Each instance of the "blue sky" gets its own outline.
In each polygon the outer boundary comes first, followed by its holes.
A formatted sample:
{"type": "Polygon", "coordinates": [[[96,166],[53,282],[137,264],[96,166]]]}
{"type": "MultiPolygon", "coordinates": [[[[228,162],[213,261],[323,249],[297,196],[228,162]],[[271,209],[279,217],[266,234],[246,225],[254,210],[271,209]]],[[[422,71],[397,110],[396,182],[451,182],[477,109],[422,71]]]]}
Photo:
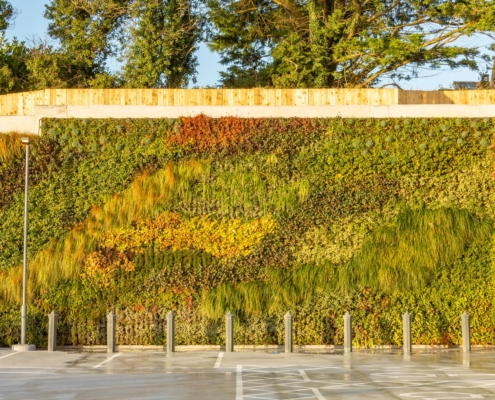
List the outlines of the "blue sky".
{"type": "MultiPolygon", "coordinates": [[[[47,3],[43,0],[10,0],[11,4],[18,10],[18,15],[15,22],[15,26],[7,31],[7,35],[10,39],[14,36],[21,40],[25,40],[33,36],[45,38],[48,21],[43,18],[44,5],[47,3]]],[[[479,80],[479,76],[477,72],[462,69],[454,71],[422,71],[420,78],[407,82],[401,82],[402,88],[407,89],[430,90],[437,89],[441,87],[449,88],[453,81],[479,80]]],[[[218,71],[224,69],[219,63],[219,57],[207,49],[205,45],[202,45],[198,52],[199,65],[197,79],[197,86],[204,86],[213,85],[218,81],[219,77],[218,71]]],[[[487,45],[489,41],[481,36],[468,39],[473,45],[483,47],[487,45]]]]}

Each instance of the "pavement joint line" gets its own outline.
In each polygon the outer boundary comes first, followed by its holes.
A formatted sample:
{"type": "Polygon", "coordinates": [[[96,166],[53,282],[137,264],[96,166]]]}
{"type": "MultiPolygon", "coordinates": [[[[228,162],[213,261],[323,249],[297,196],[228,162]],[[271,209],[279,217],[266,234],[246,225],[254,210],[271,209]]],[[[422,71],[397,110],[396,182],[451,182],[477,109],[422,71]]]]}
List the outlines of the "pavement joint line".
{"type": "Polygon", "coordinates": [[[220,352],[217,359],[215,364],[214,367],[215,368],[219,368],[221,364],[222,359],[224,355],[224,352],[220,352]]]}
{"type": "Polygon", "coordinates": [[[0,359],[6,358],[16,354],[18,354],[18,352],[13,352],[11,353],[10,353],[6,355],[0,357],[0,359]]]}
{"type": "Polygon", "coordinates": [[[122,353],[118,353],[112,356],[113,357],[108,358],[99,364],[93,367],[92,368],[92,369],[96,369],[100,367],[109,362],[115,358],[121,355],[122,355],[122,353]]]}
{"type": "Polygon", "coordinates": [[[236,375],[237,373],[236,380],[236,400],[243,400],[244,396],[243,395],[243,390],[242,371],[242,365],[237,365],[237,370],[236,375]]]}

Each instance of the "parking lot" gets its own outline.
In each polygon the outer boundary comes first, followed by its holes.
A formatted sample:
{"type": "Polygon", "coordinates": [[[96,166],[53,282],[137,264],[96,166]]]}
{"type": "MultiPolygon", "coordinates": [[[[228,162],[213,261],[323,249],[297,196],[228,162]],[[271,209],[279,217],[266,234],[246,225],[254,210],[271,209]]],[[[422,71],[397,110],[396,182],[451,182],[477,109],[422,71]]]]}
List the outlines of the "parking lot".
{"type": "Polygon", "coordinates": [[[377,352],[356,352],[349,356],[338,354],[300,354],[237,352],[233,353],[213,352],[188,352],[168,354],[161,352],[136,352],[108,354],[104,353],[49,352],[43,351],[16,353],[6,349],[0,351],[0,399],[234,399],[238,400],[271,399],[432,399],[495,399],[495,349],[475,349],[467,359],[458,349],[427,351],[417,351],[407,360],[400,354],[377,352]]]}

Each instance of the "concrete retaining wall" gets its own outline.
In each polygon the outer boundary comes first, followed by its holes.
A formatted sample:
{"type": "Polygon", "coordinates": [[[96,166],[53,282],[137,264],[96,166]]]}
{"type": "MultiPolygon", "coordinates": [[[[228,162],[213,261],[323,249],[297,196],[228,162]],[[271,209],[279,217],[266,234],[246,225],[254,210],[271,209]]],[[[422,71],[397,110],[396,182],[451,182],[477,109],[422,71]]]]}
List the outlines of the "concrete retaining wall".
{"type": "Polygon", "coordinates": [[[20,133],[38,133],[38,125],[37,120],[35,116],[0,116],[0,133],[11,132],[16,131],[20,133]]]}
{"type": "Polygon", "coordinates": [[[246,118],[280,118],[298,117],[303,118],[329,118],[333,117],[354,118],[438,118],[442,117],[467,118],[495,117],[495,105],[398,105],[376,106],[110,106],[35,106],[35,116],[18,117],[14,116],[0,116],[0,132],[19,131],[37,134],[40,120],[47,117],[54,118],[175,118],[183,116],[188,117],[203,114],[213,117],[219,117],[230,116],[246,118]]]}

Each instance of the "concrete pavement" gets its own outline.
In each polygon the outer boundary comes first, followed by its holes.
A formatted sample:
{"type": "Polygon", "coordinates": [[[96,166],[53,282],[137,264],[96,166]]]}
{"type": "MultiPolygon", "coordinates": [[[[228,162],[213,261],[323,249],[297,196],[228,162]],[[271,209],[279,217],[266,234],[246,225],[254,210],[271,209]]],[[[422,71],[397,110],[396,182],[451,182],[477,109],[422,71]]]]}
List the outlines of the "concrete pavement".
{"type": "Polygon", "coordinates": [[[495,399],[495,349],[475,349],[467,359],[458,349],[416,351],[409,359],[397,352],[357,352],[349,356],[338,354],[314,354],[254,353],[193,352],[168,354],[162,352],[98,353],[54,352],[39,351],[26,353],[15,353],[8,350],[0,351],[0,400],[9,399],[185,399],[233,399],[237,400],[272,399],[435,399],[495,399]]]}

